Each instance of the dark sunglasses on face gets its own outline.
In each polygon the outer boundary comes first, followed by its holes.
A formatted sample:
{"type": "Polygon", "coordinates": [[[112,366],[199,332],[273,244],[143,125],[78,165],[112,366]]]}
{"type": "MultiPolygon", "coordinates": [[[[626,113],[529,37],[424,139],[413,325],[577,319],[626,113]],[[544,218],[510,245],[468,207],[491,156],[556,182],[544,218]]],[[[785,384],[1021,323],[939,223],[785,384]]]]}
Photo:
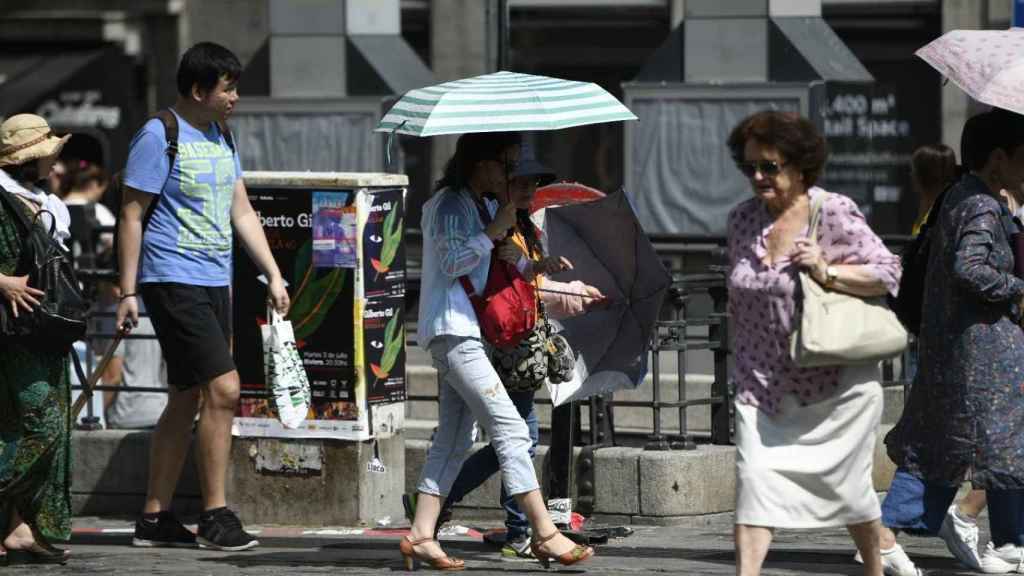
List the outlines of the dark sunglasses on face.
{"type": "Polygon", "coordinates": [[[757,172],[768,178],[778,175],[786,164],[771,160],[763,160],[765,161],[743,162],[738,162],[736,167],[748,178],[753,178],[757,172]]]}

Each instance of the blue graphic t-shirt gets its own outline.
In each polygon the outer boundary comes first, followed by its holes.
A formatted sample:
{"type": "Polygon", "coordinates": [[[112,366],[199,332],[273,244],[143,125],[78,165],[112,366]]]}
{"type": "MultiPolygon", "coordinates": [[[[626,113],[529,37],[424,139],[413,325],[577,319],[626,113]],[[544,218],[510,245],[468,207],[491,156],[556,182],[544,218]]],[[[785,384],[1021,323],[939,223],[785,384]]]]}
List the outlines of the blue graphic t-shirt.
{"type": "Polygon", "coordinates": [[[149,120],[132,140],[124,176],[125,185],[140,191],[161,196],[143,235],[139,283],[174,282],[204,286],[228,286],[231,280],[232,227],[230,217],[234,187],[242,172],[238,155],[233,152],[214,122],[205,132],[191,125],[175,112],[179,125],[178,151],[173,169],[168,177],[167,141],[163,125],[159,119],[149,120]]]}

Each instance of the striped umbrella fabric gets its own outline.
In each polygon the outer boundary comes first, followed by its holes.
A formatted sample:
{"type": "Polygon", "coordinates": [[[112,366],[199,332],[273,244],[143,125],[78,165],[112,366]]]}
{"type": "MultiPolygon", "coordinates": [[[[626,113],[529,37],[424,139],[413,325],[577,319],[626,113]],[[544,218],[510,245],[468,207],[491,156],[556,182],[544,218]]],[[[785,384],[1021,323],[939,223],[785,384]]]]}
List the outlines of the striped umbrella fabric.
{"type": "Polygon", "coordinates": [[[505,71],[489,74],[409,91],[392,107],[377,126],[376,131],[421,136],[483,132],[553,130],[584,125],[638,119],[622,103],[596,84],[505,71]]]}

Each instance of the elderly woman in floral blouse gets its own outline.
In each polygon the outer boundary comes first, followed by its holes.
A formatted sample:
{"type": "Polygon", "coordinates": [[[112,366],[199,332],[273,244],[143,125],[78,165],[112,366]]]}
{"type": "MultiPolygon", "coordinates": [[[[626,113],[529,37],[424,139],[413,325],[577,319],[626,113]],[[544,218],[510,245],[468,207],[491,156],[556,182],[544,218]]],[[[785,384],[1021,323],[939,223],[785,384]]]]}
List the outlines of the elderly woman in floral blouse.
{"type": "Polygon", "coordinates": [[[792,113],[766,111],[754,114],[736,126],[727,141],[739,168],[750,181],[755,197],[739,204],[729,215],[729,308],[735,324],[733,348],[736,359],[736,390],[737,500],[735,536],[738,575],[758,575],[775,528],[815,528],[846,525],[863,556],[865,574],[881,576],[882,568],[878,545],[879,506],[871,481],[872,455],[883,403],[878,365],[800,368],[789,358],[789,338],[799,313],[798,272],[803,269],[826,288],[860,296],[879,296],[897,289],[900,272],[899,260],[887,250],[850,199],[814,186],[826,160],[825,142],[808,120],[792,113]],[[812,202],[822,202],[816,243],[808,238],[812,202]]]}

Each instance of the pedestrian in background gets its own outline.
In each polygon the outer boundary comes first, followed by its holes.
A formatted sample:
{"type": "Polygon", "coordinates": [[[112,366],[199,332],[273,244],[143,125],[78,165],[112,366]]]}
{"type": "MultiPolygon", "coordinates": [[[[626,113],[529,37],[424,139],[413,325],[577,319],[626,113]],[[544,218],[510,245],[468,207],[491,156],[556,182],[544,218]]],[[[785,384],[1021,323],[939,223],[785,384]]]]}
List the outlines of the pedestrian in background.
{"type": "Polygon", "coordinates": [[[259,544],[226,505],[225,484],[231,446],[231,428],[239,397],[241,383],[231,355],[230,285],[232,278],[232,242],[235,234],[268,281],[268,300],[283,316],[289,309],[289,298],[258,217],[249,202],[239,159],[223,124],[238,102],[237,83],[243,68],[235,55],[222,46],[204,41],[186,50],[177,73],[178,98],[171,111],[178,126],[177,155],[170,167],[164,123],[154,117],[133,137],[125,170],[119,232],[120,294],[116,326],[137,325],[141,295],[167,361],[169,388],[168,403],[152,436],[147,493],[141,517],[135,525],[134,546],[194,546],[197,539],[170,511],[171,500],[191,441],[191,432],[198,412],[196,455],[203,506],[198,525],[198,544],[205,547],[234,551],[249,549],[259,544]],[[152,203],[156,203],[144,232],[143,218],[152,203]]]}
{"type": "Polygon", "coordinates": [[[900,272],[899,259],[888,251],[851,199],[814,186],[828,156],[824,141],[810,121],[796,114],[765,110],[744,119],[731,133],[727,142],[740,170],[748,177],[755,196],[733,208],[728,221],[729,279],[729,312],[735,324],[732,348],[735,352],[737,477],[735,536],[737,575],[748,576],[759,574],[776,527],[810,529],[845,525],[865,559],[864,574],[875,576],[883,574],[878,547],[879,507],[871,476],[876,431],[882,412],[882,394],[878,364],[811,368],[798,368],[789,355],[791,333],[799,319],[798,273],[802,270],[828,289],[863,297],[880,296],[898,289],[900,272]],[[823,200],[816,241],[808,238],[812,200],[823,200]]]}
{"type": "MultiPolygon", "coordinates": [[[[67,541],[71,534],[71,513],[70,392],[67,351],[44,350],[10,338],[0,345],[0,532],[5,563],[65,563],[66,552],[50,545],[50,540],[67,541]]],[[[41,210],[47,211],[37,225],[54,224],[61,242],[68,242],[70,221],[67,210],[55,195],[48,193],[45,185],[58,154],[70,136],[56,137],[44,118],[29,113],[9,117],[0,127],[0,187],[14,197],[30,220],[41,210]]],[[[15,276],[24,248],[24,233],[5,202],[0,204],[0,303],[9,309],[12,316],[30,312],[44,294],[28,284],[28,276],[15,276]]]]}
{"type": "Polygon", "coordinates": [[[912,186],[918,201],[918,213],[912,228],[912,235],[916,236],[919,232],[937,198],[951,184],[956,180],[957,174],[956,156],[953,150],[944,144],[923,145],[914,151],[911,157],[911,170],[912,186]]]}
{"type": "Polygon", "coordinates": [[[1024,116],[996,109],[971,119],[972,128],[963,157],[969,171],[944,196],[933,235],[925,284],[923,308],[932,312],[923,316],[919,341],[920,370],[899,423],[886,438],[889,455],[902,472],[893,481],[885,506],[892,509],[887,525],[934,534],[953,520],[955,532],[963,533],[968,545],[978,544],[974,518],[951,505],[962,481],[970,480],[974,488],[987,491],[991,539],[980,559],[976,550],[952,550],[963,563],[987,573],[1017,572],[1024,558],[1024,463],[1019,456],[1024,449],[1024,398],[1020,390],[1024,337],[1020,327],[1024,297],[1024,281],[1014,275],[1015,255],[1009,238],[1018,230],[1006,205],[999,198],[1000,190],[1019,190],[1024,181],[1024,116]]]}
{"type": "Polygon", "coordinates": [[[431,199],[424,205],[421,226],[423,238],[422,290],[419,298],[418,343],[430,352],[439,377],[439,424],[420,476],[415,515],[410,535],[401,541],[401,551],[409,569],[421,560],[440,570],[464,570],[464,561],[447,556],[434,538],[438,516],[472,444],[473,423],[478,422],[486,431],[497,456],[505,488],[526,515],[535,536],[531,545],[532,553],[546,565],[550,558],[569,566],[593,556],[592,548],[576,545],[561,534],[552,522],[540,492],[530,453],[532,443],[528,427],[507,393],[489,358],[474,309],[459,278],[466,275],[477,293],[483,293],[495,242],[504,239],[515,225],[517,206],[510,201],[500,205],[494,198],[508,197],[509,181],[519,159],[520,136],[515,133],[462,134],[431,199]]]}

